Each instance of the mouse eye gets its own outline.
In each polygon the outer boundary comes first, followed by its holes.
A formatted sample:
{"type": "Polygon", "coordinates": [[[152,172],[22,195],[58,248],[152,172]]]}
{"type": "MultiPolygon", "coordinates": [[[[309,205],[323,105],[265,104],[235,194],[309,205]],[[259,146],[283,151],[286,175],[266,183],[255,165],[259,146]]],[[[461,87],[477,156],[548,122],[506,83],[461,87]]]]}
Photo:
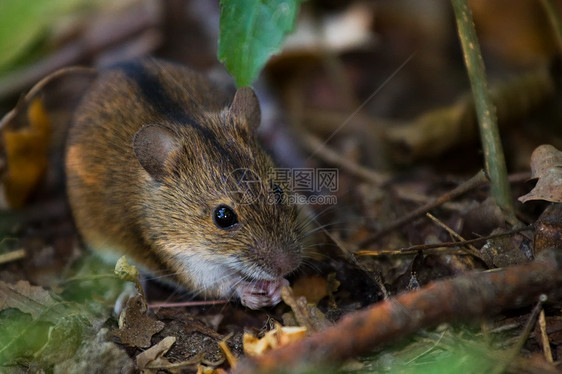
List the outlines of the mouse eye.
{"type": "Polygon", "coordinates": [[[228,206],[224,205],[220,205],[215,208],[213,215],[213,219],[216,226],[221,229],[229,229],[238,223],[237,216],[233,209],[228,206]]]}
{"type": "Polygon", "coordinates": [[[278,185],[276,184],[272,184],[272,189],[275,196],[275,200],[276,204],[280,204],[283,201],[284,193],[283,189],[278,185]]]}

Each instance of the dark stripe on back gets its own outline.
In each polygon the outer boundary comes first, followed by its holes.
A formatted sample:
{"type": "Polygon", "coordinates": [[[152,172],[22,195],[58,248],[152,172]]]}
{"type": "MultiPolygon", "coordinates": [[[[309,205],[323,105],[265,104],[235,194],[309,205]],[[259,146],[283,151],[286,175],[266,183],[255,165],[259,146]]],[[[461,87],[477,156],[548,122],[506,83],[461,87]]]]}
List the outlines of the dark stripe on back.
{"type": "MultiPolygon", "coordinates": [[[[172,99],[166,92],[160,81],[155,74],[146,68],[142,61],[130,61],[132,62],[118,63],[109,68],[122,70],[125,75],[137,84],[139,90],[143,97],[145,103],[151,105],[157,112],[162,113],[176,123],[189,126],[197,130],[210,144],[213,147],[229,162],[234,163],[235,159],[232,155],[216,138],[212,132],[195,121],[185,110],[184,106],[172,99]]],[[[240,167],[233,164],[235,169],[240,167]]]]}

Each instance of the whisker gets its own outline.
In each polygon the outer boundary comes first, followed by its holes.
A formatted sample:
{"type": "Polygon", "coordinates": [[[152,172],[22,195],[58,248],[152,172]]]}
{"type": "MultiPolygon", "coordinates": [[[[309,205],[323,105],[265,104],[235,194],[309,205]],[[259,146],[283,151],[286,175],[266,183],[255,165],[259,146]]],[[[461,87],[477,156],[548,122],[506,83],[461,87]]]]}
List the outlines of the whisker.
{"type": "Polygon", "coordinates": [[[308,268],[312,270],[316,273],[318,273],[320,272],[320,268],[316,265],[309,261],[303,261],[302,266],[308,268]]]}

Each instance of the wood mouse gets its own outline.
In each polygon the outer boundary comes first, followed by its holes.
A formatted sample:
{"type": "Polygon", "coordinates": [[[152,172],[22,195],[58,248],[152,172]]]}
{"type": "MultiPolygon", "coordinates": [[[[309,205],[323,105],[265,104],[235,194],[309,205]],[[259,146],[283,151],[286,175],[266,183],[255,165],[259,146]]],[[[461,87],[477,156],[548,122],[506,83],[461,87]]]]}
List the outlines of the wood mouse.
{"type": "Polygon", "coordinates": [[[302,260],[301,227],[297,222],[297,208],[287,202],[288,186],[271,179],[274,163],[258,144],[256,133],[261,117],[259,103],[253,91],[248,86],[238,90],[233,99],[202,75],[184,66],[155,59],[141,59],[114,65],[101,72],[76,109],[68,135],[65,161],[68,197],[77,227],[87,247],[115,257],[124,254],[145,271],[206,297],[239,298],[244,306],[254,309],[277,304],[281,299],[280,290],[288,282],[284,277],[298,267],[302,260]]]}

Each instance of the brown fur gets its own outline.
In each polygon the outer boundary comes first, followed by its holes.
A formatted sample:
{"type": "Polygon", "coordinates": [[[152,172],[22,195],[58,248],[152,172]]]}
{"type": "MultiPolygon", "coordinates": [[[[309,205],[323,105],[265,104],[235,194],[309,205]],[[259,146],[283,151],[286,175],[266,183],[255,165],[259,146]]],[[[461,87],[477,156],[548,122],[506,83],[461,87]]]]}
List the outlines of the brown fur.
{"type": "Polygon", "coordinates": [[[157,60],[142,60],[126,65],[120,65],[101,73],[77,110],[68,138],[66,162],[68,195],[77,226],[85,242],[95,250],[123,253],[155,275],[172,274],[174,282],[207,296],[222,297],[234,295],[232,274],[239,272],[247,280],[277,279],[294,270],[302,260],[295,208],[286,204],[272,204],[264,199],[273,195],[268,174],[274,165],[256,141],[255,130],[259,124],[259,103],[250,89],[239,90],[231,106],[229,97],[199,74],[181,66],[157,60]],[[247,186],[232,178],[233,172],[241,168],[249,169],[259,177],[260,183],[249,186],[259,199],[250,204],[241,204],[239,191],[247,186]],[[214,208],[221,204],[232,206],[238,217],[239,224],[228,230],[217,228],[212,219],[214,208]],[[157,125],[151,131],[139,132],[147,124],[157,125]],[[196,265],[186,266],[184,260],[196,265]]]}

